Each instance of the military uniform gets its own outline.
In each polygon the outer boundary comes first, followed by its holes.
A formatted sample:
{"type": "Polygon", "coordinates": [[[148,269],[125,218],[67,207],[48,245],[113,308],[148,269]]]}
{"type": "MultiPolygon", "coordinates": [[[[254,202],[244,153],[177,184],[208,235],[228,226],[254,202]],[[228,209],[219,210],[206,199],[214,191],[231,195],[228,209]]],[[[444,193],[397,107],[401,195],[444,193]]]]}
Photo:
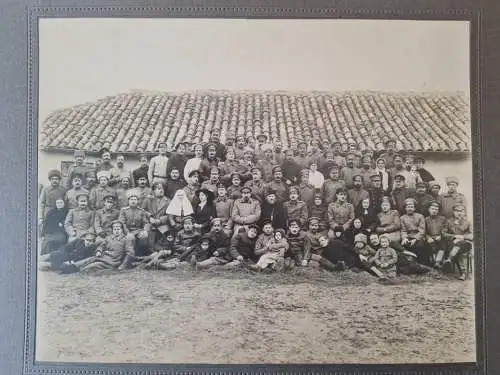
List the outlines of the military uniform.
{"type": "Polygon", "coordinates": [[[76,237],[80,237],[84,235],[89,229],[93,228],[95,215],[94,211],[88,208],[83,209],[81,208],[70,209],[66,217],[64,227],[69,236],[69,237],[73,237],[73,233],[76,232],[76,237]]]}
{"type": "Polygon", "coordinates": [[[271,160],[263,159],[256,164],[256,167],[260,169],[262,172],[262,177],[263,181],[267,183],[271,181],[273,177],[273,169],[277,166],[279,166],[279,163],[272,159],[271,160]]]}
{"type": "Polygon", "coordinates": [[[387,212],[381,212],[377,214],[378,222],[376,229],[376,234],[384,234],[388,236],[390,241],[399,242],[401,241],[401,231],[400,233],[401,225],[400,216],[398,210],[391,210],[387,212]]]}
{"type": "Polygon", "coordinates": [[[245,183],[244,186],[250,188],[252,197],[260,202],[263,202],[265,194],[266,186],[264,182],[260,180],[261,181],[250,180],[245,183]]]}
{"type": "Polygon", "coordinates": [[[347,196],[350,203],[356,208],[362,200],[369,198],[369,192],[362,187],[358,188],[352,187],[354,188],[349,189],[347,193],[347,196]]]}
{"type": "Polygon", "coordinates": [[[345,188],[349,189],[352,188],[353,184],[353,178],[358,175],[360,175],[360,171],[362,171],[358,168],[354,167],[343,166],[341,170],[341,178],[344,180],[345,184],[345,188]]]}
{"type": "Polygon", "coordinates": [[[307,204],[303,201],[291,201],[291,200],[284,203],[285,217],[287,228],[291,220],[296,220],[300,223],[299,226],[302,227],[306,224],[309,216],[308,211],[307,204]]]}
{"type": "Polygon", "coordinates": [[[333,203],[336,199],[336,193],[339,188],[343,188],[343,190],[346,186],[345,182],[342,180],[337,180],[327,179],[323,185],[322,192],[323,190],[323,200],[326,205],[333,203]]]}
{"type": "Polygon", "coordinates": [[[40,195],[40,219],[44,219],[50,209],[56,208],[55,202],[59,199],[63,199],[64,201],[66,190],[65,188],[61,186],[53,187],[49,185],[43,188],[40,195]]]}
{"type": "Polygon", "coordinates": [[[82,193],[85,194],[89,195],[91,193],[86,189],[82,187],[77,189],[73,188],[65,192],[65,201],[66,199],[68,209],[78,208],[77,196],[82,193]]]}
{"type": "Polygon", "coordinates": [[[442,194],[440,197],[439,202],[441,205],[441,214],[447,218],[453,218],[453,206],[457,204],[463,204],[466,208],[466,197],[461,193],[457,192],[452,194],[448,193],[442,194]]]}
{"type": "Polygon", "coordinates": [[[419,262],[426,265],[431,265],[431,252],[429,251],[429,247],[425,246],[425,219],[423,215],[415,212],[414,213],[402,215],[400,219],[401,223],[401,236],[402,240],[408,239],[409,240],[416,240],[413,246],[408,245],[404,245],[405,248],[416,254],[419,262]]]}
{"type": "Polygon", "coordinates": [[[120,213],[119,209],[113,207],[109,211],[105,208],[100,209],[96,211],[95,215],[94,228],[97,235],[102,237],[107,236],[112,234],[112,222],[118,219],[120,213]]]}
{"type": "Polygon", "coordinates": [[[102,209],[104,206],[104,198],[107,196],[113,196],[117,198],[116,190],[108,186],[96,186],[90,193],[89,199],[90,207],[95,210],[102,209]]]}
{"type": "Polygon", "coordinates": [[[282,181],[278,181],[274,180],[266,184],[266,189],[269,190],[275,191],[276,193],[277,202],[282,203],[284,203],[288,198],[288,186],[282,181]]]}
{"type": "Polygon", "coordinates": [[[136,255],[146,255],[149,253],[148,242],[148,237],[141,238],[137,235],[142,231],[146,230],[146,226],[149,222],[149,215],[146,211],[141,208],[137,207],[128,207],[130,206],[120,209],[119,219],[123,224],[125,234],[128,234],[129,238],[133,237],[132,243],[136,251],[136,255]]]}
{"type": "Polygon", "coordinates": [[[147,187],[141,187],[137,186],[137,187],[128,190],[127,193],[128,195],[133,194],[137,196],[138,198],[138,207],[142,207],[146,198],[152,196],[152,192],[151,188],[147,187]]]}
{"type": "Polygon", "coordinates": [[[348,229],[354,219],[354,206],[350,203],[346,202],[342,203],[334,202],[329,204],[327,213],[328,217],[328,222],[332,231],[336,226],[343,226],[345,231],[348,229]]]}
{"type": "Polygon", "coordinates": [[[401,214],[405,214],[405,200],[408,198],[413,198],[415,195],[415,191],[411,189],[404,187],[402,188],[395,188],[391,193],[391,194],[393,201],[392,203],[394,208],[401,214]]]}
{"type": "Polygon", "coordinates": [[[304,251],[306,239],[306,232],[302,231],[298,231],[300,232],[295,235],[291,234],[293,233],[288,232],[287,237],[289,245],[289,249],[285,255],[285,258],[289,258],[294,259],[295,265],[299,266],[304,258],[304,251]]]}

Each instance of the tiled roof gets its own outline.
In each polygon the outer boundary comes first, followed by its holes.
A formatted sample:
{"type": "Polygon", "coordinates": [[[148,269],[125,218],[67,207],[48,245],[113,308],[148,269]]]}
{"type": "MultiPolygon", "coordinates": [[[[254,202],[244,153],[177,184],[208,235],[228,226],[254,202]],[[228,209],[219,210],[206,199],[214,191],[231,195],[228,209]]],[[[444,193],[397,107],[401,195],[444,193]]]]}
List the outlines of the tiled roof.
{"type": "Polygon", "coordinates": [[[134,153],[155,151],[158,141],[165,141],[174,145],[180,141],[198,136],[206,142],[214,129],[220,130],[222,142],[228,133],[257,136],[262,133],[273,139],[280,139],[285,147],[293,147],[296,142],[315,138],[341,142],[344,146],[351,142],[357,142],[360,148],[381,149],[388,138],[397,140],[397,149],[412,151],[447,152],[471,151],[469,105],[464,93],[417,93],[347,92],[340,93],[322,92],[291,93],[287,92],[210,92],[172,93],[132,92],[109,97],[93,102],[54,112],[43,122],[40,134],[42,148],[46,150],[67,150],[82,149],[93,153],[104,147],[109,147],[113,152],[134,153]]]}

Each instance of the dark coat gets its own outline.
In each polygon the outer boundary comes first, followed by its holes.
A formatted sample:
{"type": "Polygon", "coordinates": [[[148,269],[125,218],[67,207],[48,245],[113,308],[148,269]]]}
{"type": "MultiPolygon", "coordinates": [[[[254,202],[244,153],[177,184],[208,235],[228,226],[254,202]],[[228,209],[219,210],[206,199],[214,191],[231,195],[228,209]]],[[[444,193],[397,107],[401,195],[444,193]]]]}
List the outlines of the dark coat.
{"type": "Polygon", "coordinates": [[[267,201],[263,201],[261,208],[261,215],[260,219],[257,224],[261,227],[265,221],[269,220],[272,222],[273,228],[277,229],[279,228],[286,229],[286,221],[285,210],[283,204],[278,202],[271,206],[267,201]]]}

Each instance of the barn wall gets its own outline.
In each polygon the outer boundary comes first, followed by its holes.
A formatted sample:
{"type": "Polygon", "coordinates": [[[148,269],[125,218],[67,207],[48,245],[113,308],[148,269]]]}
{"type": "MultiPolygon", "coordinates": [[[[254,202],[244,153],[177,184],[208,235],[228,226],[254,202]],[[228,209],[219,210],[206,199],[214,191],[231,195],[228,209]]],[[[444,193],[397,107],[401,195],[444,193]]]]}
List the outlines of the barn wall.
{"type": "MultiPolygon", "coordinates": [[[[444,178],[452,175],[458,177],[460,181],[459,189],[466,197],[470,207],[473,200],[472,167],[471,154],[453,154],[429,153],[421,155],[426,159],[425,168],[429,170],[440,183],[445,187],[444,178]]],[[[61,165],[61,161],[71,161],[73,157],[72,153],[50,152],[40,151],[39,176],[39,183],[43,184],[47,184],[47,175],[49,170],[55,168],[60,169],[61,165]]],[[[134,169],[138,167],[139,161],[138,157],[130,156],[126,155],[126,164],[130,169],[134,169]]],[[[93,161],[97,158],[94,156],[88,156],[86,161],[93,161]]],[[[470,209],[467,211],[473,211],[470,209]]]]}

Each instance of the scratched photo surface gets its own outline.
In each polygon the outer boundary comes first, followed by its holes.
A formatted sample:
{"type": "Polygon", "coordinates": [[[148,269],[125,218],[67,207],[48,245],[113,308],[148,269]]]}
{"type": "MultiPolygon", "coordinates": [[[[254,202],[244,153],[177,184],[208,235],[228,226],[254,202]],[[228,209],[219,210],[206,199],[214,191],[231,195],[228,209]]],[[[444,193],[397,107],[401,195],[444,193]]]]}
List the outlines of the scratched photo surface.
{"type": "Polygon", "coordinates": [[[38,149],[38,211],[36,360],[53,362],[258,364],[263,363],[438,363],[475,362],[473,184],[469,73],[469,23],[459,21],[175,19],[85,19],[41,19],[39,24],[38,149]]]}

